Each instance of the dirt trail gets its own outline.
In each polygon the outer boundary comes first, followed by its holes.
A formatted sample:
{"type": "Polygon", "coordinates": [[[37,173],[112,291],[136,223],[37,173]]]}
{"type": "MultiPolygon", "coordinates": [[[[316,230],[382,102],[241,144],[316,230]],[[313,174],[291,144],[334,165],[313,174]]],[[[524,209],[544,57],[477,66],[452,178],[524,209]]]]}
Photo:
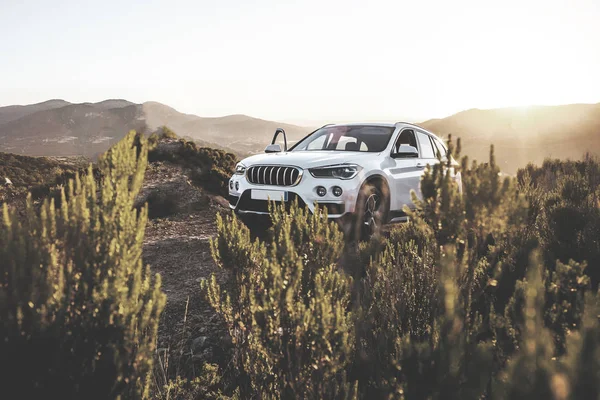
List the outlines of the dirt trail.
{"type": "Polygon", "coordinates": [[[143,251],[144,262],[150,265],[153,273],[160,273],[162,277],[163,289],[167,296],[167,305],[161,317],[159,332],[158,347],[171,349],[183,354],[182,359],[198,361],[213,361],[215,351],[222,347],[220,343],[226,336],[224,329],[214,312],[201,296],[200,283],[201,279],[210,277],[215,272],[218,280],[222,282],[225,276],[216,266],[212,258],[209,241],[216,233],[215,218],[217,213],[227,212],[226,201],[221,197],[208,194],[191,183],[185,170],[173,164],[158,162],[149,165],[139,200],[144,201],[153,192],[164,193],[176,202],[176,213],[165,218],[150,219],[147,226],[143,251]],[[203,337],[201,346],[194,346],[190,343],[199,337],[203,337]]]}

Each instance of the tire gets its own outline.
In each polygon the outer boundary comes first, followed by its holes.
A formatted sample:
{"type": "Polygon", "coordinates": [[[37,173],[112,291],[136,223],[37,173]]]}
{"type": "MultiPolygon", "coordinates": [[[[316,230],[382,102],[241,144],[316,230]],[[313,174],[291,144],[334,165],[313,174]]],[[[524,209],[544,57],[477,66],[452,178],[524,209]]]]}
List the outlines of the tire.
{"type": "Polygon", "coordinates": [[[354,237],[360,240],[368,240],[372,237],[380,234],[383,226],[387,221],[389,210],[389,193],[387,186],[380,184],[367,182],[362,187],[357,200],[354,222],[354,237]]]}

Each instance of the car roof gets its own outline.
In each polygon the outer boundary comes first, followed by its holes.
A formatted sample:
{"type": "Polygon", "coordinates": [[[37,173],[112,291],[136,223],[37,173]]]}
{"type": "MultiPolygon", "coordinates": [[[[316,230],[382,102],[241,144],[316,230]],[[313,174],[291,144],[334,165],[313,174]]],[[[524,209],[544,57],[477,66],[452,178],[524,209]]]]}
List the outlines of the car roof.
{"type": "Polygon", "coordinates": [[[324,127],[347,126],[375,126],[395,128],[398,127],[402,128],[406,127],[410,127],[418,129],[423,132],[440,139],[437,135],[420,126],[419,125],[407,122],[397,122],[393,123],[385,122],[352,122],[348,123],[341,123],[329,124],[322,126],[324,127]]]}
{"type": "Polygon", "coordinates": [[[395,127],[395,123],[375,122],[351,122],[347,123],[335,123],[325,125],[326,127],[333,126],[372,126],[391,127],[395,127]]]}

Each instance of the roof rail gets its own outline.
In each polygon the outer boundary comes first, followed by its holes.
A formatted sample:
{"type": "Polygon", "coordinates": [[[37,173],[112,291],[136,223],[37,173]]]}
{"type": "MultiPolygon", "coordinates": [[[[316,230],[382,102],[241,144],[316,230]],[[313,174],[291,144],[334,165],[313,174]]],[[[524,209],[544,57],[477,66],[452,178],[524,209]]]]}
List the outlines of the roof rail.
{"type": "Polygon", "coordinates": [[[414,126],[418,126],[417,124],[403,121],[399,121],[394,123],[396,124],[394,125],[403,124],[414,126]]]}

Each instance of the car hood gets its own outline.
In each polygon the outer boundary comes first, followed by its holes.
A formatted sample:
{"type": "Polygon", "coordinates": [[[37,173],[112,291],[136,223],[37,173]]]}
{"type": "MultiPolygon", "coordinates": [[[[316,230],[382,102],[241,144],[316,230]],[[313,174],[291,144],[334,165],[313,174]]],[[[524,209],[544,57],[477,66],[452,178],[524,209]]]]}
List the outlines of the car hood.
{"type": "Polygon", "coordinates": [[[367,161],[377,157],[379,153],[367,152],[333,151],[299,151],[295,152],[287,152],[259,154],[243,159],[241,162],[244,166],[249,167],[255,165],[285,165],[296,166],[304,169],[323,166],[347,163],[354,163],[360,165],[367,161]]]}

